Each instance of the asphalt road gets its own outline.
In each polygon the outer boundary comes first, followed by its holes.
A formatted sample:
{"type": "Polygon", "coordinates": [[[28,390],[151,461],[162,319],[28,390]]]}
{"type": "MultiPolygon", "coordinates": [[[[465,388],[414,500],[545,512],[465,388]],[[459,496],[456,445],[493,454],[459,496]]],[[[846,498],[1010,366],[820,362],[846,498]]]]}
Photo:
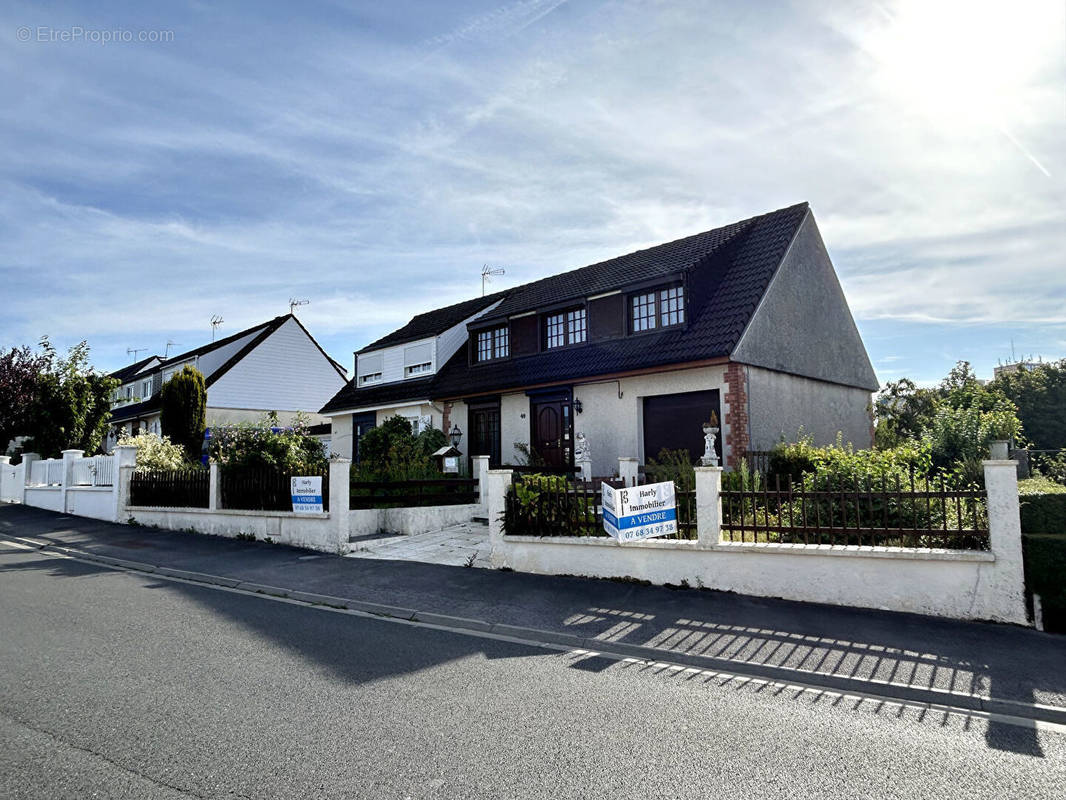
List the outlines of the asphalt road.
{"type": "Polygon", "coordinates": [[[105,568],[0,544],[0,798],[167,798],[682,797],[705,798],[804,797],[994,797],[1059,798],[1066,783],[1066,734],[884,704],[733,682],[717,677],[540,649],[347,614],[105,568]]]}

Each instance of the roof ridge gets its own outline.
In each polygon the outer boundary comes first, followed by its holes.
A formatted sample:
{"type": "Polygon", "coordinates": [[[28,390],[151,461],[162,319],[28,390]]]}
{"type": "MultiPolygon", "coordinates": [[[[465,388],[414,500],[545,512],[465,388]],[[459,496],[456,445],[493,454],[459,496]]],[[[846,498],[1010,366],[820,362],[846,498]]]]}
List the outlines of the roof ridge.
{"type": "Polygon", "coordinates": [[[242,337],[259,331],[267,327],[279,324],[293,315],[291,313],[278,316],[272,319],[254,325],[216,341],[196,347],[175,356],[162,360],[160,366],[167,366],[194,356],[203,355],[214,350],[231,343],[242,337]]]}

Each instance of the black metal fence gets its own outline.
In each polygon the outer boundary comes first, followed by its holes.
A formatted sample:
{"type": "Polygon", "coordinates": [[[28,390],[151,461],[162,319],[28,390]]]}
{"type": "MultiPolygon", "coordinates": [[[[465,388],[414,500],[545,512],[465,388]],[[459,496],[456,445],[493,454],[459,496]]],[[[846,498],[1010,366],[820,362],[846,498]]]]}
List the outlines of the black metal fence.
{"type": "Polygon", "coordinates": [[[471,504],[479,502],[478,480],[462,478],[445,478],[441,479],[413,480],[400,482],[364,481],[351,481],[349,506],[351,510],[396,507],[416,507],[471,504]]]}
{"type": "Polygon", "coordinates": [[[984,491],[947,488],[944,481],[917,479],[878,482],[874,478],[856,479],[852,486],[820,491],[776,476],[771,490],[765,482],[751,481],[751,489],[722,492],[722,537],[724,541],[800,544],[858,545],[979,550],[989,550],[987,503],[984,491]]]}
{"type": "MultiPolygon", "coordinates": [[[[601,480],[590,482],[575,480],[567,475],[547,475],[543,474],[518,476],[506,494],[503,526],[505,534],[546,537],[571,536],[608,536],[603,526],[601,480]]],[[[677,539],[697,539],[695,490],[679,491],[675,488],[678,533],[659,538],[677,539]]],[[[614,488],[622,488],[623,484],[617,479],[602,479],[614,488]]]]}
{"type": "Polygon", "coordinates": [[[291,478],[296,477],[322,477],[323,511],[329,511],[329,474],[328,467],[321,470],[302,470],[295,472],[265,468],[226,466],[219,467],[220,498],[221,508],[239,510],[292,511],[291,478]]]}
{"type": "Polygon", "coordinates": [[[209,504],[210,480],[209,470],[200,468],[193,469],[134,471],[130,485],[130,505],[153,507],[206,508],[209,504]]]}

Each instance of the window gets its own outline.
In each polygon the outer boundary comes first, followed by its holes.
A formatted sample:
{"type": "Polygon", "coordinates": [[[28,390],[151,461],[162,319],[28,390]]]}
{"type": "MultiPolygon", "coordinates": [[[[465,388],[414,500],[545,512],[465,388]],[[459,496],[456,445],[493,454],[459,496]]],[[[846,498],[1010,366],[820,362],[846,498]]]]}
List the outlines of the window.
{"type": "Polygon", "coordinates": [[[545,316],[545,349],[552,349],[585,342],[587,337],[587,312],[585,308],[577,308],[545,316]]]}
{"type": "Polygon", "coordinates": [[[679,325],[684,322],[684,294],[682,286],[674,286],[634,295],[630,299],[630,325],[632,333],[679,325]]]}
{"type": "Polygon", "coordinates": [[[482,362],[497,359],[507,358],[509,354],[509,330],[506,325],[491,329],[478,331],[476,335],[476,362],[482,362]]]}
{"type": "Polygon", "coordinates": [[[382,378],[382,373],[380,372],[373,373],[362,375],[359,379],[360,385],[364,385],[379,382],[382,378]]]}
{"type": "Polygon", "coordinates": [[[427,362],[423,363],[406,366],[406,374],[408,377],[429,373],[432,369],[432,362],[427,362]]]}
{"type": "Polygon", "coordinates": [[[152,394],[152,379],[147,379],[142,382],[142,390],[141,394],[143,398],[149,398],[152,394]]]}

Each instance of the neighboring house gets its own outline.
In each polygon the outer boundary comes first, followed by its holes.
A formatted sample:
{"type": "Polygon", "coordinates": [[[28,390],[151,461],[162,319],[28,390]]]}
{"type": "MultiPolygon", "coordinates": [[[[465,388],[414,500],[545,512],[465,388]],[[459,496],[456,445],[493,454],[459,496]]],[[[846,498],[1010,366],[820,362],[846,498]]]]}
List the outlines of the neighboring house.
{"type": "Polygon", "coordinates": [[[358,435],[390,413],[426,417],[446,431],[457,424],[464,435],[459,448],[469,455],[490,455],[494,464],[517,462],[526,446],[549,464],[573,465],[575,437],[583,432],[591,449],[593,474],[612,475],[619,457],[653,458],[663,449],[687,449],[694,460],[703,453],[702,425],[714,410],[723,424],[718,447],[726,465],[734,467],[748,450],[768,449],[783,437],[793,439],[802,431],[822,443],[834,440],[838,431],[858,448],[871,445],[870,395],[879,386],[811,211],[805,203],[520,286],[492,296],[426,314],[357,354],[357,377],[321,410],[333,419],[332,450],[356,457],[358,435]],[[416,373],[406,350],[416,341],[437,343],[437,358],[422,360],[416,373]]]}
{"type": "Polygon", "coordinates": [[[347,381],[347,372],[326,354],[295,316],[287,314],[171,358],[151,357],[110,374],[122,381],[114,396],[108,445],[112,446],[120,433],[144,430],[160,433],[160,391],[163,384],[186,365],[194,366],[204,375],[207,392],[207,426],[255,420],[268,411],[277,411],[282,424],[290,422],[297,412],[305,412],[313,424],[328,421],[316,412],[325,400],[334,395],[347,381]]]}

